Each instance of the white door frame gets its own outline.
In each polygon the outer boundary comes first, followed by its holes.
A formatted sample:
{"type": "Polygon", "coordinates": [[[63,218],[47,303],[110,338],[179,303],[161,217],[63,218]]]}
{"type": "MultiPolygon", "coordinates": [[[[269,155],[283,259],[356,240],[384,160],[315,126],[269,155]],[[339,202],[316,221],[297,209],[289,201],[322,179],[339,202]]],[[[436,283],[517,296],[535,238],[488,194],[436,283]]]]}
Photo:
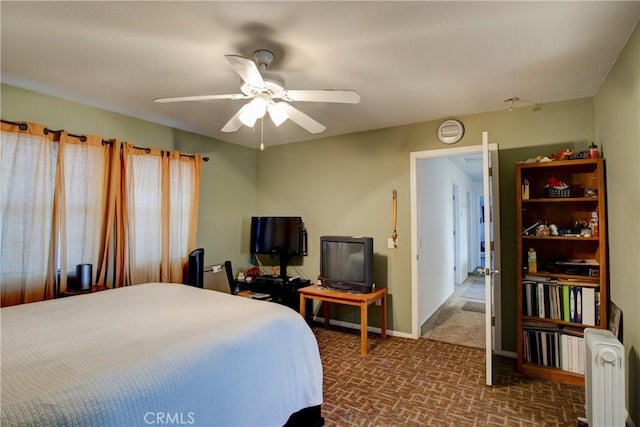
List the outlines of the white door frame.
{"type": "Polygon", "coordinates": [[[453,213],[452,211],[453,219],[453,246],[454,252],[453,256],[454,264],[453,279],[454,286],[460,284],[460,278],[461,274],[460,269],[460,255],[459,214],[459,186],[454,182],[452,182],[453,213]]]}
{"type": "MultiPolygon", "coordinates": [[[[417,206],[418,196],[417,179],[418,161],[424,159],[482,153],[482,145],[458,147],[430,150],[410,153],[410,172],[411,236],[411,314],[412,324],[411,337],[420,338],[419,304],[418,249],[419,238],[418,233],[418,210],[417,206]]],[[[501,278],[498,274],[494,290],[495,316],[495,350],[498,354],[502,352],[501,333],[501,314],[500,310],[501,304],[500,298],[501,278]]],[[[499,247],[499,224],[494,212],[494,240],[499,247]]],[[[499,206],[497,190],[493,195],[494,211],[499,206]]],[[[497,153],[498,148],[497,144],[493,143],[489,145],[489,152],[497,153]]],[[[499,270],[499,250],[495,262],[495,268],[499,270]]],[[[499,184],[495,179],[494,188],[499,184]]],[[[490,302],[486,300],[488,309],[490,302]]],[[[493,167],[497,167],[497,162],[493,167]]]]}

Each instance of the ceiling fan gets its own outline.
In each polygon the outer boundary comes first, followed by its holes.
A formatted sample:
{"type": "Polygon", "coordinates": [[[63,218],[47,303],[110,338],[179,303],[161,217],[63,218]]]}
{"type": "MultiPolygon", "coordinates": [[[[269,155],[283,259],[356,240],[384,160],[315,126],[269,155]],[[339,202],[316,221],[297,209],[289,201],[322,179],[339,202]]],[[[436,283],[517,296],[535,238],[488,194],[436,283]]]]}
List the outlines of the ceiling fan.
{"type": "Polygon", "coordinates": [[[162,103],[227,99],[252,99],[248,103],[244,104],[239,110],[224,126],[221,130],[225,132],[236,132],[242,125],[253,127],[257,119],[261,118],[268,112],[271,119],[275,125],[279,126],[288,119],[305,129],[311,133],[322,133],[326,127],[298,109],[288,103],[297,101],[308,102],[350,103],[356,104],[360,102],[361,98],[358,93],[352,90],[286,90],[284,80],[279,74],[265,70],[273,62],[274,56],[272,52],[265,50],[258,50],[253,53],[254,61],[238,55],[224,55],[231,66],[241,78],[243,83],[240,89],[242,93],[231,94],[191,96],[153,99],[157,103],[162,103]]]}

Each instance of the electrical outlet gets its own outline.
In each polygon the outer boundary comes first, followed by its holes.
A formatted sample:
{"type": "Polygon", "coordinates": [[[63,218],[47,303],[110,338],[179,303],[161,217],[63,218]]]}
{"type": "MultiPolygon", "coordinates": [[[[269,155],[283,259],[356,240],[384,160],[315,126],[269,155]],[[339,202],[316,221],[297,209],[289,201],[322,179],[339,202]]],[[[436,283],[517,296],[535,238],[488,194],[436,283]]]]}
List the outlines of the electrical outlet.
{"type": "Polygon", "coordinates": [[[388,238],[388,248],[391,249],[395,248],[395,247],[394,243],[393,238],[388,238]]]}

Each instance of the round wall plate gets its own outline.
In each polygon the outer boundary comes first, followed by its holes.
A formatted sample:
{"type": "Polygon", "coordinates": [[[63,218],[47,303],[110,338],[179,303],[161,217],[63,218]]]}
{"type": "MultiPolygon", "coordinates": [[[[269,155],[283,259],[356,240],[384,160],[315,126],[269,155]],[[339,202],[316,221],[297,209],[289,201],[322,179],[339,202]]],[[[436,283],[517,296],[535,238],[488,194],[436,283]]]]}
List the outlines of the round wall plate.
{"type": "Polygon", "coordinates": [[[441,142],[447,144],[452,144],[456,143],[461,140],[464,135],[464,125],[458,120],[451,119],[443,122],[438,128],[438,137],[441,142]]]}

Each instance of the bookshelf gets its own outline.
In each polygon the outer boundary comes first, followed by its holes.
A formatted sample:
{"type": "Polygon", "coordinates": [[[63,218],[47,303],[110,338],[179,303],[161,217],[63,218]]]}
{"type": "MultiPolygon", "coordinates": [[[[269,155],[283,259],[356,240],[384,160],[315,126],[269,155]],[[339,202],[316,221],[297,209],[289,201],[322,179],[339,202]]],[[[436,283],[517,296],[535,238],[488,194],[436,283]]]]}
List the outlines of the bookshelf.
{"type": "Polygon", "coordinates": [[[516,199],[518,236],[517,241],[517,294],[518,370],[526,375],[577,385],[584,385],[584,340],[583,331],[585,327],[607,328],[607,274],[606,205],[603,158],[535,163],[520,163],[516,165],[517,194],[516,199]]]}

